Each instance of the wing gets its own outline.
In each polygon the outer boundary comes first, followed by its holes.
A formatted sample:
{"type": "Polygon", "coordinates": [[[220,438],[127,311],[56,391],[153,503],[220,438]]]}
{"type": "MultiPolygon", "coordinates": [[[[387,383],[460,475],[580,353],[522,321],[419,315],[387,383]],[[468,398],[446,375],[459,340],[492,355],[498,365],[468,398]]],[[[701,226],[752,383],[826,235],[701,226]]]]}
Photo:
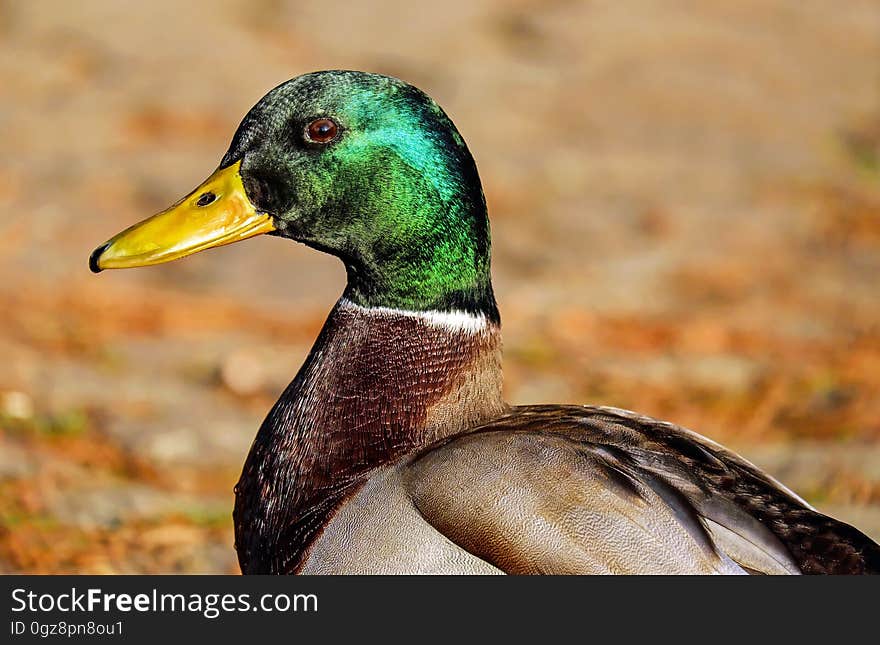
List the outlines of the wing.
{"type": "Polygon", "coordinates": [[[880,573],[880,547],[854,528],[824,516],[748,462],[699,435],[673,425],[612,408],[568,406],[524,406],[473,431],[417,455],[404,467],[404,479],[417,509],[427,521],[457,545],[510,573],[880,573]]]}
{"type": "Polygon", "coordinates": [[[458,546],[506,572],[518,574],[669,574],[744,573],[731,560],[713,547],[710,534],[691,504],[672,487],[645,472],[634,472],[606,448],[577,443],[550,433],[500,431],[470,434],[423,455],[409,466],[404,478],[413,502],[423,518],[458,546]]]}

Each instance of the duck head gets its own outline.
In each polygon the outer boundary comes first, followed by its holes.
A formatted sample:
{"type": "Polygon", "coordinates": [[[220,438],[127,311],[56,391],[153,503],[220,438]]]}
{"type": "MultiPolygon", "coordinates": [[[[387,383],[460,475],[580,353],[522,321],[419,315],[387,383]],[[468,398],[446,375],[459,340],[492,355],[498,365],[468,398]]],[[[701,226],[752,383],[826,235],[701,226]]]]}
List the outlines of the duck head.
{"type": "Polygon", "coordinates": [[[348,281],[344,297],[361,306],[414,310],[461,310],[497,319],[489,268],[489,227],[483,193],[472,155],[450,119],[430,97],[412,86],[391,77],[350,71],[328,71],[304,75],[280,85],[263,97],[244,118],[217,170],[197,188],[173,206],[125,230],[92,252],[89,263],[92,271],[157,264],[264,233],[289,238],[339,257],[347,267],[348,281]]]}

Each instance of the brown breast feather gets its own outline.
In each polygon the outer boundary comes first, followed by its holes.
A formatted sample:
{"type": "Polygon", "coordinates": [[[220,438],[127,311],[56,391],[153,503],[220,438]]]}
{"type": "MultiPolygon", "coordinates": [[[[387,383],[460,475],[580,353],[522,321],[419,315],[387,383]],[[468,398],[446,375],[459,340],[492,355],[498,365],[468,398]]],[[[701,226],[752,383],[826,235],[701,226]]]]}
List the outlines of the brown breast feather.
{"type": "Polygon", "coordinates": [[[310,546],[344,500],[357,491],[370,471],[436,440],[494,418],[507,410],[501,397],[500,332],[494,324],[477,331],[457,331],[433,324],[418,316],[368,313],[362,308],[339,305],[331,314],[305,364],[266,418],[256,438],[236,489],[235,513],[236,547],[243,573],[287,573],[299,570],[310,546]]]}

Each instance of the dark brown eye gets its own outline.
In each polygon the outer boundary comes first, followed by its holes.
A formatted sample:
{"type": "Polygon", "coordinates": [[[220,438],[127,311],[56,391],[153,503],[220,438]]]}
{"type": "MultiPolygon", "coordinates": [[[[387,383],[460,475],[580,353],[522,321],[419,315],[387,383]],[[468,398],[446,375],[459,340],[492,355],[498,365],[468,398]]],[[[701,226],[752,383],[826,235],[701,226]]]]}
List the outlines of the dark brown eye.
{"type": "Polygon", "coordinates": [[[322,144],[328,143],[336,138],[338,131],[338,125],[332,119],[326,118],[319,118],[309,123],[306,129],[306,135],[309,141],[322,144]]]}

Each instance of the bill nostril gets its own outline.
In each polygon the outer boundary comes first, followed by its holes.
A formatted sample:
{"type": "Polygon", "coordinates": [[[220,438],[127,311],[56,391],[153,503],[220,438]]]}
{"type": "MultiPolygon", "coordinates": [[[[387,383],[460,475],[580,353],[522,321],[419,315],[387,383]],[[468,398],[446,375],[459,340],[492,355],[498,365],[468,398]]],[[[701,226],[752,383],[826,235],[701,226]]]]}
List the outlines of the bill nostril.
{"type": "Polygon", "coordinates": [[[98,263],[100,257],[109,246],[109,243],[105,243],[105,244],[95,249],[91,254],[89,258],[89,266],[90,270],[94,273],[98,273],[102,271],[98,263]]]}
{"type": "Polygon", "coordinates": [[[212,203],[216,200],[216,195],[212,192],[206,192],[201,195],[196,203],[197,207],[204,207],[212,203]]]}

